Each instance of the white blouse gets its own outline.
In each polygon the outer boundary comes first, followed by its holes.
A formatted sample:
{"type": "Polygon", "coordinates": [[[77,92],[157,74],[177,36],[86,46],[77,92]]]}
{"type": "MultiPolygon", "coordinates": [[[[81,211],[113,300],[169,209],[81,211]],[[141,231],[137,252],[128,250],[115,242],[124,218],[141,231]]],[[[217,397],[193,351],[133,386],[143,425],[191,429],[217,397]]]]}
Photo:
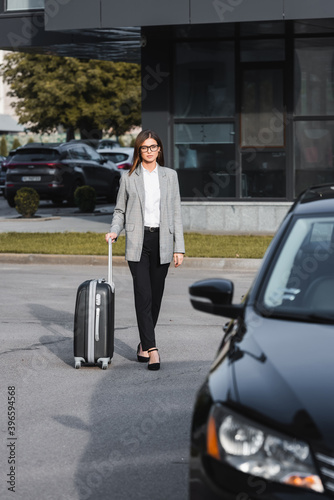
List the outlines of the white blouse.
{"type": "Polygon", "coordinates": [[[160,194],[159,177],[158,170],[159,166],[157,164],[154,170],[150,172],[141,165],[144,180],[145,196],[145,203],[144,224],[145,226],[154,227],[159,227],[160,223],[160,194]]]}

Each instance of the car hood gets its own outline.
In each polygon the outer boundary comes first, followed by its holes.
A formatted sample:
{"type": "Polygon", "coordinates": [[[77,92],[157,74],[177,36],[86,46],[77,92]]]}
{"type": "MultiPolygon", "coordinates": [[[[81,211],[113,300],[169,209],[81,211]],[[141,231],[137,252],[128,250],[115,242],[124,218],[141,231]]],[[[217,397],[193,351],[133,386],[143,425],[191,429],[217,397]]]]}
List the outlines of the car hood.
{"type": "Polygon", "coordinates": [[[241,341],[232,343],[229,353],[219,361],[211,371],[208,382],[213,399],[229,405],[268,425],[273,426],[297,436],[322,442],[334,449],[334,426],[333,422],[334,408],[334,357],[333,353],[334,343],[334,326],[330,325],[305,323],[265,318],[259,316],[252,311],[245,316],[246,331],[241,341]]]}

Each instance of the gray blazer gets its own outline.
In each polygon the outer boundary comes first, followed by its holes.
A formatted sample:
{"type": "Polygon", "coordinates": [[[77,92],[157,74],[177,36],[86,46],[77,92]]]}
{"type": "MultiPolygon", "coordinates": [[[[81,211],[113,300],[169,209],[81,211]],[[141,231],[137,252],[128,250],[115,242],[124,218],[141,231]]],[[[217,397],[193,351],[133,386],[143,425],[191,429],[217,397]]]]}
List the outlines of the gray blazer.
{"type": "MultiPolygon", "coordinates": [[[[128,172],[122,175],[118,194],[110,231],[118,235],[125,228],[126,240],[125,259],[129,261],[139,261],[141,257],[144,235],[144,215],[145,199],[144,180],[140,164],[130,176],[128,172]]],[[[176,171],[166,167],[159,166],[158,170],[159,174],[160,194],[160,230],[159,234],[160,248],[160,260],[161,264],[170,263],[173,258],[173,253],[185,253],[180,196],[178,180],[176,171]]]]}

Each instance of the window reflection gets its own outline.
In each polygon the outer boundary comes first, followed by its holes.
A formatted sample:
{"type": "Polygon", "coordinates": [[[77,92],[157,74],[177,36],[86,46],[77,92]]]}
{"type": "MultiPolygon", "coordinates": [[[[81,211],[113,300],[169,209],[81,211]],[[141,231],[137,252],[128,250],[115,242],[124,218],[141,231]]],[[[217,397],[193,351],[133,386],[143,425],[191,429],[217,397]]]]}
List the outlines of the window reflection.
{"type": "Polygon", "coordinates": [[[250,150],[242,152],[242,196],[246,198],[251,197],[260,197],[281,198],[286,196],[286,157],[285,152],[267,152],[250,150]]]}
{"type": "Polygon", "coordinates": [[[295,123],[295,194],[297,195],[306,188],[315,185],[334,181],[333,156],[334,122],[328,121],[299,121],[295,123]]]}
{"type": "Polygon", "coordinates": [[[247,198],[284,198],[286,194],[286,166],[285,143],[285,127],[283,91],[283,68],[264,64],[255,69],[244,69],[242,85],[241,141],[242,163],[242,176],[241,181],[242,197],[247,198]]]}
{"type": "Polygon", "coordinates": [[[240,37],[253,36],[261,36],[283,35],[285,30],[285,26],[284,22],[280,21],[267,21],[263,22],[249,22],[240,24],[240,37]]]}
{"type": "Polygon", "coordinates": [[[195,43],[177,44],[175,75],[175,116],[180,118],[191,117],[207,117],[234,116],[234,55],[233,44],[228,42],[215,43],[211,42],[195,43]]]}
{"type": "Polygon", "coordinates": [[[237,67],[238,83],[237,88],[235,82],[234,41],[194,41],[176,44],[174,80],[174,134],[175,142],[174,167],[178,169],[182,197],[218,199],[239,196],[243,198],[293,198],[309,186],[334,181],[334,38],[295,38],[294,43],[294,75],[286,74],[285,43],[280,35],[283,24],[274,24],[272,34],[270,23],[258,25],[249,23],[240,25],[241,34],[254,35],[251,39],[240,39],[240,62],[237,67]],[[269,39],[255,39],[260,29],[274,36],[269,39]],[[294,94],[293,110],[289,104],[294,94]],[[238,141],[235,145],[235,126],[238,141]],[[236,99],[236,87],[240,100],[236,99]],[[286,152],[286,140],[289,148],[286,152]]]}
{"type": "Polygon", "coordinates": [[[284,317],[297,316],[303,319],[313,319],[308,315],[315,314],[320,317],[327,318],[333,321],[333,302],[334,278],[329,271],[333,267],[334,245],[334,222],[333,217],[303,217],[296,220],[292,227],[275,263],[267,276],[267,282],[257,304],[261,308],[268,310],[274,315],[278,314],[284,317]]]}
{"type": "Polygon", "coordinates": [[[297,40],[295,52],[295,114],[303,116],[326,115],[334,115],[334,80],[333,76],[334,72],[334,39],[326,39],[324,40],[297,40]]]}
{"type": "Polygon", "coordinates": [[[234,161],[234,124],[177,124],[174,129],[175,139],[175,150],[174,155],[175,167],[178,171],[180,186],[181,196],[189,198],[214,198],[235,197],[236,177],[236,171],[234,161]]]}
{"type": "Polygon", "coordinates": [[[283,89],[283,71],[279,68],[264,68],[260,69],[243,71],[242,101],[241,144],[242,147],[284,147],[284,141],[283,89]]]}
{"type": "Polygon", "coordinates": [[[241,53],[240,58],[241,62],[279,61],[285,61],[285,46],[284,39],[275,39],[271,40],[265,39],[263,40],[241,40],[241,53]]]}

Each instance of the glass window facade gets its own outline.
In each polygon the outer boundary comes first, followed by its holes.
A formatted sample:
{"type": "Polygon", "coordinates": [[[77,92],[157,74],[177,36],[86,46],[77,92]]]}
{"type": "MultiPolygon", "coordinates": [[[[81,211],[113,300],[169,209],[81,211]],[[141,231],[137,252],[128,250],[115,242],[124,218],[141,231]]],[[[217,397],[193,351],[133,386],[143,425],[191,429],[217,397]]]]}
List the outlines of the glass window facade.
{"type": "Polygon", "coordinates": [[[302,190],[316,184],[334,182],[334,37],[325,34],[321,37],[297,34],[296,22],[287,32],[281,29],[289,24],[274,24],[271,37],[268,23],[258,25],[242,24],[232,41],[185,41],[176,43],[174,79],[174,166],[178,171],[180,182],[181,194],[184,199],[272,199],[292,201],[302,190]]]}
{"type": "Polygon", "coordinates": [[[241,51],[240,58],[241,62],[249,62],[272,61],[284,61],[285,57],[285,46],[284,39],[272,39],[270,40],[266,39],[256,40],[249,39],[251,40],[241,40],[240,47],[241,45],[241,51]]]}
{"type": "Polygon", "coordinates": [[[254,147],[258,148],[271,147],[284,147],[285,135],[284,136],[283,115],[284,111],[283,106],[283,74],[282,69],[273,67],[265,68],[249,69],[242,71],[242,102],[241,125],[241,147],[254,147]]]}
{"type": "Polygon", "coordinates": [[[263,150],[247,149],[242,151],[242,198],[284,198],[286,193],[286,155],[285,151],[277,151],[263,150]]]}
{"type": "Polygon", "coordinates": [[[176,118],[205,117],[221,117],[225,116],[234,117],[235,107],[234,51],[232,43],[221,43],[207,42],[202,43],[195,42],[178,44],[176,51],[175,84],[175,101],[174,114],[176,118]]]}
{"type": "Polygon", "coordinates": [[[295,115],[307,116],[324,115],[334,115],[334,88],[333,84],[334,64],[334,39],[308,39],[296,40],[295,45],[295,115]]]}
{"type": "MultiPolygon", "coordinates": [[[[285,38],[277,38],[245,39],[240,41],[240,77],[241,99],[240,129],[241,173],[241,187],[240,198],[286,198],[286,153],[285,108],[284,85],[285,38]]],[[[281,23],[276,27],[281,28],[281,23]]]]}
{"type": "Polygon", "coordinates": [[[310,186],[334,181],[333,151],[334,139],[334,38],[318,38],[306,39],[297,39],[295,43],[294,72],[295,87],[294,92],[294,109],[294,195],[298,195],[301,191],[310,186]]]}
{"type": "Polygon", "coordinates": [[[334,164],[333,159],[334,137],[334,121],[295,121],[295,142],[295,194],[297,195],[306,188],[312,185],[317,185],[334,181],[334,164]]]}
{"type": "Polygon", "coordinates": [[[235,95],[234,44],[230,42],[179,43],[176,48],[175,68],[174,131],[174,166],[178,171],[182,198],[214,198],[235,197],[235,173],[230,167],[235,155],[235,133],[234,128],[235,106],[235,95]]]}
{"type": "Polygon", "coordinates": [[[44,9],[45,0],[6,0],[6,11],[12,11],[29,10],[44,9]]]}
{"type": "Polygon", "coordinates": [[[183,198],[205,198],[214,199],[228,197],[235,197],[236,177],[234,167],[235,143],[234,124],[230,123],[214,124],[194,123],[190,124],[176,124],[174,130],[174,142],[175,146],[174,155],[175,166],[178,172],[181,194],[183,198]]]}
{"type": "Polygon", "coordinates": [[[240,24],[240,33],[241,37],[258,36],[284,35],[285,31],[285,27],[284,22],[270,21],[266,22],[248,22],[240,24]]]}
{"type": "Polygon", "coordinates": [[[176,118],[205,117],[211,117],[234,116],[235,111],[234,60],[233,44],[229,43],[219,43],[209,42],[201,43],[196,42],[192,43],[182,43],[177,46],[176,55],[175,82],[175,106],[174,113],[176,118]]]}

